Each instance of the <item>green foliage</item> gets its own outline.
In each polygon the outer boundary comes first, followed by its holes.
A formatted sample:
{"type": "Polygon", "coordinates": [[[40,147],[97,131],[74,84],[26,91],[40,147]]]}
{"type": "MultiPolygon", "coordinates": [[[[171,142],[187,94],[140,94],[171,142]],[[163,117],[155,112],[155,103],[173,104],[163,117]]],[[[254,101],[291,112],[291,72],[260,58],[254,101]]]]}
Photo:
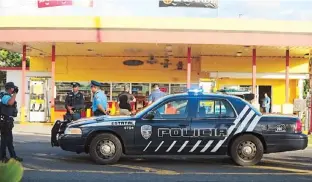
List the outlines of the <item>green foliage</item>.
{"type": "Polygon", "coordinates": [[[3,182],[18,182],[22,180],[24,170],[23,167],[20,162],[17,161],[13,159],[11,159],[8,161],[9,162],[4,164],[0,163],[0,181],[3,182]]]}
{"type": "Polygon", "coordinates": [[[304,89],[303,98],[306,98],[310,88],[309,81],[307,78],[305,81],[304,79],[304,89]]]}
{"type": "MultiPolygon", "coordinates": [[[[22,65],[22,55],[18,53],[16,53],[2,49],[0,49],[0,66],[7,67],[21,67],[22,65]]],[[[27,58],[26,61],[26,67],[29,67],[29,58],[27,58]]]]}

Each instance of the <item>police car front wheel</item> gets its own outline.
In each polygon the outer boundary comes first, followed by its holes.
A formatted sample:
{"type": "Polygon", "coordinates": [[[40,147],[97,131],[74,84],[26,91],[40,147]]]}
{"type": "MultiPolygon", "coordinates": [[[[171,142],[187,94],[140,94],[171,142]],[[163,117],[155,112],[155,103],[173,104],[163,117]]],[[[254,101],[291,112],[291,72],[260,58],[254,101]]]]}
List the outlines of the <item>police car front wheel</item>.
{"type": "Polygon", "coordinates": [[[100,134],[96,136],[95,136],[91,142],[89,152],[92,159],[98,164],[112,164],[117,162],[120,158],[122,154],[122,146],[120,141],[115,135],[111,134],[100,134]]]}
{"type": "Polygon", "coordinates": [[[237,137],[233,143],[232,144],[230,150],[230,155],[235,163],[242,166],[249,166],[254,165],[260,162],[263,156],[264,147],[263,146],[262,142],[256,136],[252,135],[243,135],[238,137],[237,137]]]}

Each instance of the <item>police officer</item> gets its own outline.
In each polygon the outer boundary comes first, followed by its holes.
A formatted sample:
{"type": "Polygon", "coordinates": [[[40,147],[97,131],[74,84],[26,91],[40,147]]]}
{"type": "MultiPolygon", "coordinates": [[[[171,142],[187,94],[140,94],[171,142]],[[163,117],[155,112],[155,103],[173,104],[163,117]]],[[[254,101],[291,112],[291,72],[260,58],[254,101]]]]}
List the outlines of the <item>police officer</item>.
{"type": "Polygon", "coordinates": [[[96,81],[92,80],[91,83],[91,90],[93,94],[92,107],[93,115],[96,116],[106,115],[109,114],[108,111],[108,106],[107,97],[104,92],[99,88],[104,86],[104,85],[96,81]]]}
{"type": "Polygon", "coordinates": [[[18,92],[18,87],[15,86],[13,82],[9,82],[5,84],[5,93],[1,93],[0,98],[1,105],[0,106],[0,116],[1,144],[1,154],[0,159],[2,162],[6,162],[9,160],[6,156],[6,149],[7,147],[10,154],[10,157],[22,162],[22,158],[16,156],[16,153],[14,149],[13,142],[13,137],[12,130],[14,126],[14,122],[13,117],[17,117],[17,104],[15,100],[16,99],[16,95],[18,92]]]}
{"type": "Polygon", "coordinates": [[[67,111],[65,116],[66,118],[66,120],[73,120],[73,121],[77,120],[81,118],[81,110],[84,109],[84,103],[85,103],[83,95],[79,90],[80,84],[75,82],[71,84],[73,85],[73,91],[69,93],[68,94],[65,101],[65,107],[67,111]]]}

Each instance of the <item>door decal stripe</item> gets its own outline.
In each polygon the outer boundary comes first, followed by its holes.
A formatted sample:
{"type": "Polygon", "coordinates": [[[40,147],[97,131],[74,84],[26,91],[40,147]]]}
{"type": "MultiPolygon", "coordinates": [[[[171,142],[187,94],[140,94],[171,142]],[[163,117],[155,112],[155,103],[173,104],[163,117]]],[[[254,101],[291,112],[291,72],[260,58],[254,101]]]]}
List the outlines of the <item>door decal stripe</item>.
{"type": "Polygon", "coordinates": [[[226,140],[232,133],[233,131],[236,127],[239,122],[245,114],[248,111],[249,107],[250,106],[246,105],[237,118],[234,122],[234,126],[233,124],[228,130],[228,134],[225,138],[225,139],[219,141],[215,147],[210,151],[212,152],[216,152],[222,145],[226,140]]]}
{"type": "Polygon", "coordinates": [[[253,120],[249,126],[246,131],[248,132],[253,131],[256,126],[257,125],[259,120],[260,120],[261,117],[260,116],[256,116],[253,120]]]}
{"type": "Polygon", "coordinates": [[[191,150],[189,151],[191,152],[195,151],[197,147],[198,147],[201,142],[201,140],[198,140],[191,150]]]}
{"type": "Polygon", "coordinates": [[[188,143],[190,141],[185,141],[183,145],[182,145],[178,151],[179,152],[181,152],[185,147],[188,143]]]}
{"type": "Polygon", "coordinates": [[[149,147],[152,142],[151,140],[144,149],[143,151],[146,151],[148,147],[149,147]]]}
{"type": "Polygon", "coordinates": [[[155,152],[157,152],[164,142],[163,140],[156,149],[155,152]]]}
{"type": "Polygon", "coordinates": [[[177,141],[173,141],[173,142],[170,146],[166,151],[167,152],[169,152],[175,144],[177,141]]]}
{"type": "Polygon", "coordinates": [[[234,134],[234,135],[243,131],[243,130],[248,123],[250,120],[251,122],[251,119],[255,113],[252,109],[247,116],[245,118],[238,128],[234,134]]]}
{"type": "Polygon", "coordinates": [[[200,152],[204,153],[202,152],[204,152],[210,147],[214,140],[209,140],[205,146],[200,152]]]}

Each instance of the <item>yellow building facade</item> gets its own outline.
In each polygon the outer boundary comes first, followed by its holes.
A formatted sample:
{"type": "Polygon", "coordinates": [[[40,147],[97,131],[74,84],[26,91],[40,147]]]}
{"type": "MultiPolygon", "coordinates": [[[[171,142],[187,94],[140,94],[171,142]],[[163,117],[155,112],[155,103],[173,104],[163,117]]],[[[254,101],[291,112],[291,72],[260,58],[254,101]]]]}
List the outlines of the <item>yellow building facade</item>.
{"type": "MultiPolygon", "coordinates": [[[[94,79],[105,83],[105,89],[111,101],[115,101],[118,93],[124,84],[129,84],[133,92],[139,96],[146,96],[151,90],[151,83],[161,84],[162,89],[168,93],[174,93],[181,92],[186,86],[189,74],[191,84],[195,87],[208,80],[214,81],[216,89],[238,87],[255,92],[257,96],[256,101],[260,104],[264,93],[268,92],[272,100],[272,112],[282,112],[283,104],[293,104],[294,100],[302,97],[303,87],[303,80],[309,78],[309,58],[305,55],[310,55],[312,46],[311,27],[310,22],[238,19],[208,18],[161,18],[139,17],[82,17],[72,16],[56,17],[52,16],[44,17],[33,17],[29,16],[11,17],[1,17],[0,28],[0,34],[5,36],[0,37],[0,47],[11,51],[23,53],[24,57],[30,56],[30,67],[29,72],[34,76],[39,73],[48,79],[49,101],[47,107],[51,109],[50,114],[56,110],[64,114],[64,96],[70,89],[70,83],[76,81],[83,83],[83,91],[89,103],[91,98],[87,84],[94,79]],[[138,60],[145,63],[137,66],[126,66],[123,62],[127,60],[138,60]],[[187,51],[190,47],[192,58],[191,69],[188,73],[188,64],[187,51]],[[155,64],[147,63],[151,54],[159,61],[155,64]],[[167,57],[170,61],[168,67],[164,66],[164,61],[167,57]],[[177,68],[180,62],[184,65],[182,69],[177,68]],[[285,64],[289,54],[289,67],[285,64]],[[171,52],[167,50],[168,45],[173,48],[171,52]],[[252,54],[256,50],[256,55],[252,54]],[[286,90],[286,85],[290,86],[286,90]],[[253,79],[257,80],[254,84],[253,79]],[[256,90],[252,86],[256,86],[256,90]]],[[[21,92],[27,93],[28,86],[26,82],[26,67],[22,67],[21,92]]],[[[27,99],[24,95],[21,99],[21,111],[27,110],[27,99]]],[[[23,119],[28,114],[21,114],[23,119]]]]}
{"type": "MultiPolygon", "coordinates": [[[[148,85],[152,83],[159,83],[168,84],[168,87],[177,84],[186,87],[186,69],[180,70],[176,70],[176,64],[181,60],[186,62],[186,58],[176,58],[170,60],[171,64],[168,68],[164,68],[161,64],[145,64],[133,67],[124,65],[123,61],[127,59],[123,57],[111,57],[107,58],[103,57],[67,56],[56,56],[55,78],[55,82],[71,82],[75,81],[82,82],[90,82],[90,80],[97,80],[106,83],[116,84],[119,83],[143,84],[148,85]]],[[[251,75],[252,69],[250,57],[233,57],[211,56],[203,56],[198,58],[193,58],[191,80],[192,84],[197,85],[204,79],[210,79],[215,80],[217,89],[232,86],[251,86],[252,82],[251,75]],[[212,73],[216,73],[214,77],[212,73]],[[221,75],[219,78],[218,73],[221,75]],[[229,76],[224,76],[226,74],[229,76]]],[[[275,108],[275,112],[281,112],[281,108],[285,101],[285,79],[277,76],[285,76],[285,58],[257,58],[257,75],[264,75],[264,78],[256,78],[256,84],[258,87],[265,86],[271,87],[271,92],[269,95],[272,101],[272,107],[275,108]]],[[[301,90],[300,91],[299,79],[294,76],[294,78],[290,75],[302,75],[303,77],[308,73],[309,65],[308,59],[304,58],[291,58],[289,68],[290,78],[289,93],[290,95],[289,102],[293,103],[295,98],[299,98],[301,90]]],[[[31,57],[30,71],[51,71],[51,64],[50,57],[31,57]]],[[[116,101],[112,95],[111,100],[116,101]]],[[[115,92],[113,87],[110,92],[115,92]]],[[[134,57],[133,59],[143,59],[134,57]]]]}

